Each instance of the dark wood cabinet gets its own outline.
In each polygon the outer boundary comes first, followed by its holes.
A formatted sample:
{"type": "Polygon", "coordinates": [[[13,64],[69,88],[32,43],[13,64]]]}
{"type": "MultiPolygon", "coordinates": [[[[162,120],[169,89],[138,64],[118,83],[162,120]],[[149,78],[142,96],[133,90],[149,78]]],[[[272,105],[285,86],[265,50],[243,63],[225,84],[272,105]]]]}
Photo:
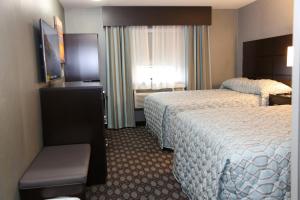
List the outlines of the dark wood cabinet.
{"type": "Polygon", "coordinates": [[[99,64],[98,41],[98,34],[64,34],[65,56],[65,64],[64,69],[66,82],[83,81],[99,80],[99,64]]]}
{"type": "Polygon", "coordinates": [[[43,131],[43,140],[45,146],[60,145],[75,144],[86,143],[91,144],[91,154],[90,167],[88,177],[88,185],[95,184],[105,183],[107,173],[106,154],[106,148],[104,130],[103,89],[101,83],[94,83],[72,82],[57,86],[41,88],[40,91],[43,131]]]}
{"type": "Polygon", "coordinates": [[[270,95],[269,100],[269,104],[270,106],[277,105],[290,105],[291,103],[291,96],[293,95],[289,94],[278,94],[276,95],[270,95]]]}

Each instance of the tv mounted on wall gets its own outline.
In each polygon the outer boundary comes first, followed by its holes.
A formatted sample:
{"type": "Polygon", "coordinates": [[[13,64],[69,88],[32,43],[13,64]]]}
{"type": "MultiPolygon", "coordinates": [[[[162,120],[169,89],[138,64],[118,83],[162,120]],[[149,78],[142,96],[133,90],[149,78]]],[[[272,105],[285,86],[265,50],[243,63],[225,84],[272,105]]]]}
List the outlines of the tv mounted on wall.
{"type": "Polygon", "coordinates": [[[61,64],[60,60],[59,45],[59,39],[58,34],[56,30],[41,19],[40,22],[41,37],[42,59],[43,80],[46,82],[56,79],[58,79],[62,77],[61,64]]]}

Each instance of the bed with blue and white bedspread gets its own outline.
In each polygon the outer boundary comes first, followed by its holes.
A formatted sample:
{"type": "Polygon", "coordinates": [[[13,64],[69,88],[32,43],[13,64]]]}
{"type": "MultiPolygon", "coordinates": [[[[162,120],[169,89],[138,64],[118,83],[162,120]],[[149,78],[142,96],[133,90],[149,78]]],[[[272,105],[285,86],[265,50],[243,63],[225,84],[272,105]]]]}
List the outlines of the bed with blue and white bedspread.
{"type": "Polygon", "coordinates": [[[291,106],[287,105],[285,106],[278,106],[247,108],[232,108],[206,109],[182,112],[177,115],[177,120],[172,123],[176,130],[174,134],[175,140],[175,144],[173,170],[175,176],[181,184],[183,190],[192,200],[221,199],[290,199],[290,167],[291,145],[291,106]]]}
{"type": "Polygon", "coordinates": [[[230,79],[222,83],[221,89],[188,91],[168,92],[156,93],[145,97],[144,110],[147,126],[152,134],[154,134],[158,139],[161,148],[167,148],[174,149],[174,127],[170,124],[175,120],[176,114],[185,111],[203,109],[230,107],[255,107],[268,105],[268,97],[269,93],[279,93],[290,92],[291,88],[275,81],[268,80],[264,80],[260,82],[244,78],[237,78],[233,79],[230,79]]]}
{"type": "Polygon", "coordinates": [[[161,148],[168,148],[173,149],[174,146],[173,141],[173,128],[170,124],[175,118],[177,113],[190,110],[213,108],[226,107],[235,107],[248,106],[252,107],[261,105],[261,99],[258,95],[248,94],[238,92],[226,89],[216,89],[212,90],[185,91],[173,92],[167,92],[154,94],[146,97],[145,102],[144,111],[148,128],[150,129],[151,133],[155,135],[158,139],[161,148]]]}

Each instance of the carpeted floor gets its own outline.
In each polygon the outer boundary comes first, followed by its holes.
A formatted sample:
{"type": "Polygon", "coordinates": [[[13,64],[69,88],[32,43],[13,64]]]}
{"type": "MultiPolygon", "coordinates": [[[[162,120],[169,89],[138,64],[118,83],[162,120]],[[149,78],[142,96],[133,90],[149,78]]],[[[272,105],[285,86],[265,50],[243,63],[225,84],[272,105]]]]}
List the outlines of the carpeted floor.
{"type": "Polygon", "coordinates": [[[106,134],[109,142],[109,146],[107,150],[108,166],[108,172],[107,183],[104,185],[93,186],[89,188],[86,195],[88,200],[118,200],[129,199],[152,200],[157,199],[161,200],[188,199],[181,190],[180,186],[172,174],[172,152],[167,151],[163,151],[160,149],[156,139],[152,135],[147,132],[146,128],[141,127],[113,131],[109,129],[106,134]]]}

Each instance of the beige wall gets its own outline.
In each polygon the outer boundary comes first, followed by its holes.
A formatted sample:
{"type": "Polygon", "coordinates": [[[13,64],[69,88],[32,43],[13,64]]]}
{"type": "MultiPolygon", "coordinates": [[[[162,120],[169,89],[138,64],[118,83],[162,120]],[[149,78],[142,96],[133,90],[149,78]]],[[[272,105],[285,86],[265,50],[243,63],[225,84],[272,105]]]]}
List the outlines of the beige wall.
{"type": "Polygon", "coordinates": [[[41,148],[42,144],[41,133],[41,127],[40,106],[38,90],[42,85],[38,83],[38,68],[35,41],[34,26],[37,26],[37,20],[41,17],[53,25],[53,16],[58,15],[62,20],[64,17],[63,10],[59,3],[55,0],[1,0],[0,3],[0,97],[0,193],[0,200],[13,200],[18,199],[17,183],[20,177],[41,148]]]}
{"type": "Polygon", "coordinates": [[[99,8],[81,9],[65,9],[65,29],[66,33],[97,33],[99,37],[99,67],[100,79],[101,81],[104,85],[106,88],[106,77],[105,62],[106,58],[105,51],[105,33],[103,28],[102,17],[102,9],[100,6],[99,8]]]}
{"type": "Polygon", "coordinates": [[[237,10],[217,10],[213,10],[212,15],[212,25],[210,29],[210,34],[211,56],[212,78],[212,83],[214,88],[218,88],[223,81],[227,79],[235,77],[236,46],[237,30],[237,10]]]}
{"type": "Polygon", "coordinates": [[[257,1],[243,8],[239,9],[238,14],[238,34],[237,57],[237,69],[236,71],[238,76],[242,75],[242,68],[243,42],[253,40],[271,37],[283,35],[287,34],[291,34],[293,30],[293,0],[257,0],[257,1]]]}

